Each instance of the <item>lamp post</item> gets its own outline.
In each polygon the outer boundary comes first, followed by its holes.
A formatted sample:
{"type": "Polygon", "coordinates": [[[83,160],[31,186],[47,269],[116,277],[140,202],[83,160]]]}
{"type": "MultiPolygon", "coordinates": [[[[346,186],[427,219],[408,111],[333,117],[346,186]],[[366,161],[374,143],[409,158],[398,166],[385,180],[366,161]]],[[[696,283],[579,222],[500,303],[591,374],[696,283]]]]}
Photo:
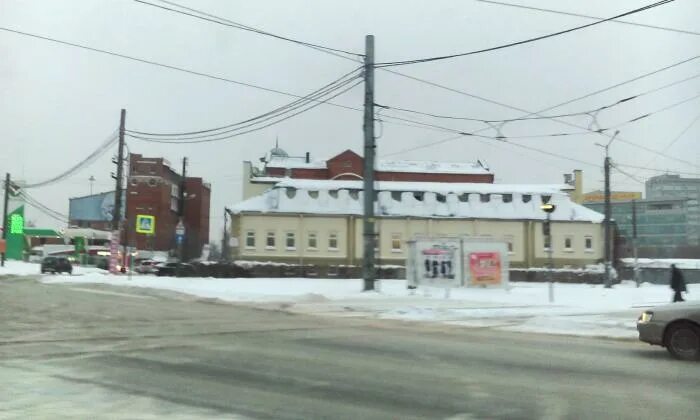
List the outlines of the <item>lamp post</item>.
{"type": "Polygon", "coordinates": [[[553,278],[552,274],[553,264],[553,244],[551,232],[551,215],[556,209],[555,205],[548,203],[541,204],[541,208],[546,214],[546,219],[543,225],[543,234],[548,245],[546,248],[548,257],[548,282],[549,302],[553,304],[554,300],[553,278]]]}

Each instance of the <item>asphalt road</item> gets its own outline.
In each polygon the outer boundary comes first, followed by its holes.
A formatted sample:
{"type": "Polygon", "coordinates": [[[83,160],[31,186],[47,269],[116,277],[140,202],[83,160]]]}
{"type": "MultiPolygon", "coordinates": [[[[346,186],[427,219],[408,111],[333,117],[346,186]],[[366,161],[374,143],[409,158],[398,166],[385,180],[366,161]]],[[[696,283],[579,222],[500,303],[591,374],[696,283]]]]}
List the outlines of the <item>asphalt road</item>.
{"type": "Polygon", "coordinates": [[[700,417],[700,363],[671,361],[664,350],[639,343],[515,333],[364,319],[325,318],[198,300],[169,293],[103,286],[45,285],[27,278],[0,278],[0,418],[141,418],[410,419],[414,418],[449,419],[663,419],[700,417]]]}

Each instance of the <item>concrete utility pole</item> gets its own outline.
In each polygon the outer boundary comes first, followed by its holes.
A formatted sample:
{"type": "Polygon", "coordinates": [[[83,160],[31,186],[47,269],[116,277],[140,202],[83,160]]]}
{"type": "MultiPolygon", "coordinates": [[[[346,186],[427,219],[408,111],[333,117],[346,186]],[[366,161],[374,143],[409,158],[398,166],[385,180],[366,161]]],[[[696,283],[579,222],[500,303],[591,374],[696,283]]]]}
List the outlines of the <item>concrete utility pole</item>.
{"type": "Polygon", "coordinates": [[[114,162],[117,166],[116,174],[112,177],[116,180],[115,193],[115,203],[113,212],[112,227],[112,231],[119,231],[120,229],[122,201],[123,190],[122,189],[123,167],[124,155],[124,142],[125,128],[126,110],[122,108],[121,112],[119,134],[118,153],[116,162],[114,162]]]}
{"type": "MultiPolygon", "coordinates": [[[[3,240],[6,240],[7,236],[8,226],[8,217],[9,197],[9,193],[11,182],[11,178],[10,173],[6,173],[4,185],[4,201],[3,208],[2,237],[3,240]]],[[[0,266],[4,267],[6,258],[6,252],[2,252],[0,258],[0,266]]]]}
{"type": "Polygon", "coordinates": [[[94,194],[93,193],[93,185],[96,179],[95,178],[92,174],[88,180],[90,184],[90,195],[94,194]]]}
{"type": "Polygon", "coordinates": [[[632,217],[633,239],[633,246],[634,266],[633,268],[636,287],[640,286],[639,272],[638,265],[638,259],[637,236],[637,219],[636,204],[636,200],[632,200],[632,217]]]}
{"type": "Polygon", "coordinates": [[[224,206],[224,222],[222,242],[221,249],[221,262],[228,262],[228,238],[227,225],[228,209],[224,206]]]}
{"type": "Polygon", "coordinates": [[[375,246],[376,242],[374,206],[375,198],[374,182],[375,152],[376,147],[374,133],[374,35],[367,35],[365,41],[366,52],[365,52],[364,75],[365,87],[364,110],[364,188],[363,242],[363,276],[364,282],[363,291],[375,290],[376,273],[375,260],[375,246]]]}
{"type": "Polygon", "coordinates": [[[610,197],[611,193],[610,188],[610,173],[611,161],[609,155],[609,147],[620,132],[617,130],[606,145],[597,143],[595,144],[605,149],[604,169],[605,177],[605,190],[604,194],[605,198],[604,238],[605,268],[605,288],[612,288],[611,268],[612,260],[612,250],[611,221],[611,210],[610,197]]]}
{"type": "MultiPolygon", "coordinates": [[[[186,196],[185,185],[186,181],[187,161],[187,157],[183,157],[182,162],[182,175],[180,184],[179,195],[179,207],[178,212],[179,218],[178,227],[184,227],[184,223],[185,203],[186,196]]],[[[186,255],[186,247],[185,245],[187,232],[181,238],[177,244],[180,258],[180,261],[185,261],[186,255]]]]}

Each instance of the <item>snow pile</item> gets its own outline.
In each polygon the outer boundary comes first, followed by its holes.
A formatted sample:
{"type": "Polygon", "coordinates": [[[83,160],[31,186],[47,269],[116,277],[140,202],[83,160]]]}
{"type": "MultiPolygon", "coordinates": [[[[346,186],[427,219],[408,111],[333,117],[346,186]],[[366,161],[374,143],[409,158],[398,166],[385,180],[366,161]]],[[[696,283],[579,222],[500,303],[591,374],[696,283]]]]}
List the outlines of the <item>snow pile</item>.
{"type": "Polygon", "coordinates": [[[29,263],[21,261],[9,260],[5,260],[5,267],[0,267],[0,276],[8,276],[10,275],[15,276],[36,275],[40,274],[40,265],[35,263],[29,263]]]}
{"type": "MultiPolygon", "coordinates": [[[[333,316],[356,316],[440,323],[473,327],[488,327],[506,330],[626,338],[636,338],[635,319],[643,308],[667,303],[672,295],[667,286],[644,284],[638,288],[628,281],[609,289],[597,285],[575,284],[554,284],[555,303],[548,303],[548,283],[511,283],[511,289],[452,289],[446,299],[446,290],[423,288],[413,291],[407,290],[405,280],[385,280],[377,283],[378,292],[363,293],[361,279],[257,278],[222,279],[206,278],[179,278],[144,276],[113,276],[93,272],[77,276],[45,276],[42,281],[46,283],[97,283],[113,285],[168,290],[203,298],[218,299],[225,301],[253,303],[303,313],[312,313],[333,316]]],[[[700,293],[700,285],[690,284],[688,297],[694,298],[700,293]]]]}
{"type": "MultiPolygon", "coordinates": [[[[680,269],[700,269],[700,259],[660,259],[642,258],[638,258],[637,263],[640,268],[663,268],[667,269],[670,268],[671,264],[675,264],[680,269]]],[[[621,260],[625,266],[633,267],[635,263],[635,258],[622,258],[621,260]]]]}

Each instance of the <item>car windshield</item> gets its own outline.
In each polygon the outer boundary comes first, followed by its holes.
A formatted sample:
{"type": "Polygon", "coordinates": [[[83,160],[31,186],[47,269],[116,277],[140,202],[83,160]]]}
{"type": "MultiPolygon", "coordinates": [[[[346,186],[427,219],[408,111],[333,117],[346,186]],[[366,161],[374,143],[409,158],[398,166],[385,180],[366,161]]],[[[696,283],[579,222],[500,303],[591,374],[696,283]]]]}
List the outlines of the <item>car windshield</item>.
{"type": "Polygon", "coordinates": [[[700,0],[52,0],[0,0],[0,302],[0,419],[668,419],[700,417],[700,322],[693,305],[700,303],[700,0]]]}

